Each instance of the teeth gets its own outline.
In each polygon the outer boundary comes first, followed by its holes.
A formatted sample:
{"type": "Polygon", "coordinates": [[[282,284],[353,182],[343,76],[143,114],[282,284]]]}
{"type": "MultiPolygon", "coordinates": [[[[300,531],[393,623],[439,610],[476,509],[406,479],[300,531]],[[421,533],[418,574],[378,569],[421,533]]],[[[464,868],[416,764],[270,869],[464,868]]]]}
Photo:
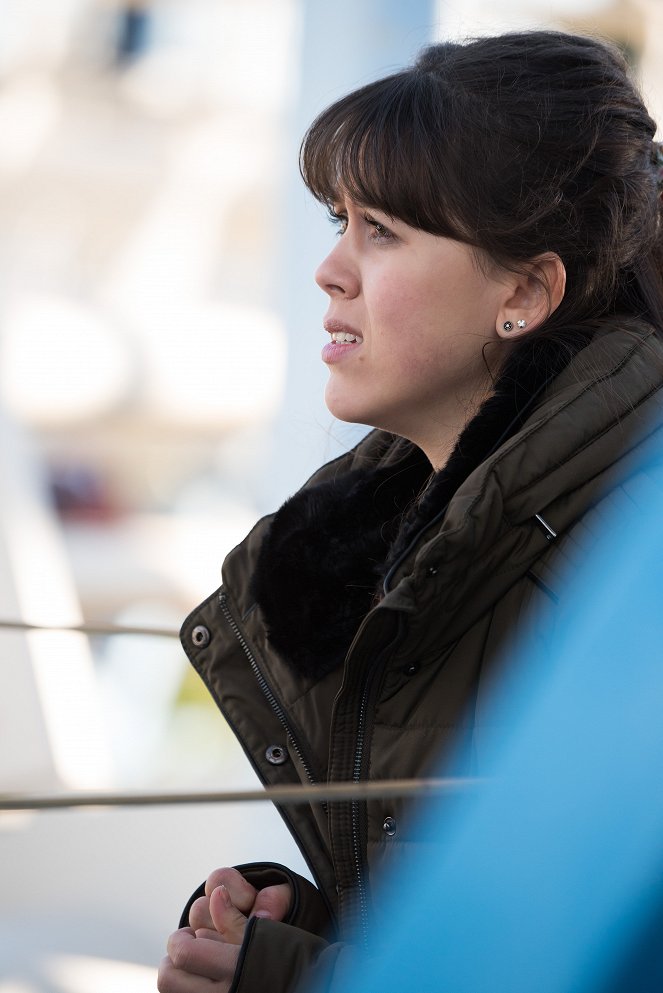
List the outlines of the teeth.
{"type": "Polygon", "coordinates": [[[331,332],[331,338],[332,342],[337,343],[349,343],[356,342],[359,340],[357,336],[347,332],[331,332]]]}

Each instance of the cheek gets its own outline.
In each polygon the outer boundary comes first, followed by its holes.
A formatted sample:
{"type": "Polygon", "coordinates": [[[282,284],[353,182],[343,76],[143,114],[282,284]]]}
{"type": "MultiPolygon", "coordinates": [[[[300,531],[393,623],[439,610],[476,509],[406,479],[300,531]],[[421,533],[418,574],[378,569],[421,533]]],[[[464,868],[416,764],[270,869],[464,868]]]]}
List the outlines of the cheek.
{"type": "Polygon", "coordinates": [[[425,269],[389,271],[374,274],[373,279],[364,283],[372,339],[377,343],[387,344],[396,351],[407,369],[412,370],[429,361],[468,358],[481,347],[485,320],[483,291],[474,274],[471,281],[465,269],[430,265],[425,269]]]}
{"type": "Polygon", "coordinates": [[[389,333],[402,326],[406,331],[415,319],[415,311],[428,296],[427,292],[422,293],[414,275],[400,269],[387,268],[369,275],[364,279],[363,288],[369,319],[372,327],[383,334],[389,333]]]}

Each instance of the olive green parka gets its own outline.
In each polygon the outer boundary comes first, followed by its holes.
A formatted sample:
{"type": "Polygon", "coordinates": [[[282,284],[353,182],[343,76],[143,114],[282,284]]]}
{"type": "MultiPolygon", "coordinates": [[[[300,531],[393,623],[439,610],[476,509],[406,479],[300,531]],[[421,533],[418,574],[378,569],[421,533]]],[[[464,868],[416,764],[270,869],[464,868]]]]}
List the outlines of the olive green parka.
{"type": "MultiPolygon", "coordinates": [[[[416,448],[386,433],[373,431],[353,451],[321,469],[277,514],[263,519],[223,563],[223,585],[187,618],[181,631],[185,649],[241,743],[262,782],[269,786],[424,777],[436,772],[453,747],[454,771],[480,776],[485,746],[485,709],[496,672],[506,680],[513,639],[526,621],[535,632],[543,664],[564,604],[566,577],[576,560],[587,555],[620,501],[647,504],[662,497],[653,480],[639,469],[643,448],[663,449],[663,343],[650,329],[624,318],[563,346],[537,341],[520,350],[518,364],[507,364],[492,397],[464,432],[447,467],[430,480],[430,467],[416,448]]],[[[258,887],[289,878],[296,896],[288,922],[250,921],[232,991],[286,993],[315,979],[321,989],[342,989],[345,950],[367,930],[371,916],[371,878],[397,864],[399,852],[417,843],[416,821],[406,800],[378,800],[284,807],[281,812],[309,864],[318,889],[283,868],[258,863],[240,868],[258,887]]]]}

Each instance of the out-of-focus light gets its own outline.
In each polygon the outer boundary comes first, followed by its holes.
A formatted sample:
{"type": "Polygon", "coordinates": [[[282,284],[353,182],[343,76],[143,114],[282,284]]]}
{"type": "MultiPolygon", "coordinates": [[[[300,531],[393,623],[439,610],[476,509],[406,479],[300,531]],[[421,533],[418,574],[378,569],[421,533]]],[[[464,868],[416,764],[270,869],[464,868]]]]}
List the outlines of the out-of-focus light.
{"type": "Polygon", "coordinates": [[[112,782],[110,754],[99,709],[97,687],[87,639],[81,634],[58,631],[28,632],[27,638],[33,665],[33,672],[39,695],[55,768],[64,783],[75,789],[100,789],[112,782]]]}
{"type": "Polygon", "coordinates": [[[31,983],[9,979],[4,981],[0,980],[0,993],[39,993],[38,988],[31,983]]]}
{"type": "Polygon", "coordinates": [[[0,134],[2,138],[0,145],[0,175],[19,175],[29,167],[58,124],[61,112],[61,100],[51,80],[45,75],[34,74],[19,77],[0,92],[0,134]]]}
{"type": "MultiPolygon", "coordinates": [[[[20,618],[30,623],[64,625],[81,623],[82,617],[71,577],[62,538],[43,498],[43,487],[27,446],[21,443],[20,433],[12,430],[8,422],[0,417],[0,473],[3,483],[0,499],[0,536],[4,553],[0,561],[4,576],[10,578],[20,618]]],[[[80,634],[63,631],[34,631],[26,635],[41,717],[48,739],[53,765],[61,781],[71,788],[101,788],[111,782],[111,761],[100,713],[91,655],[86,638],[80,634]]],[[[15,684],[10,659],[3,659],[3,690],[11,695],[15,684]]],[[[25,706],[25,701],[17,701],[17,706],[25,706]]]]}
{"type": "Polygon", "coordinates": [[[561,14],[577,14],[588,15],[596,11],[605,9],[607,5],[605,0],[555,0],[554,13],[557,18],[561,14]]]}
{"type": "Polygon", "coordinates": [[[182,424],[220,426],[260,421],[272,414],[280,402],[284,383],[286,360],[286,339],[280,320],[268,312],[240,306],[217,305],[208,307],[193,314],[182,314],[179,335],[164,333],[159,345],[151,351],[146,389],[150,407],[160,418],[182,424]]]}
{"type": "Polygon", "coordinates": [[[444,40],[498,34],[510,29],[521,30],[538,26],[550,27],[554,23],[558,28],[560,23],[567,15],[591,17],[593,13],[606,9],[606,0],[555,0],[555,4],[524,4],[522,0],[504,0],[498,5],[486,0],[464,0],[463,4],[449,4],[447,0],[438,0],[435,21],[438,26],[437,36],[444,40]]]}
{"type": "MultiPolygon", "coordinates": [[[[219,503],[218,488],[214,487],[217,498],[216,512],[187,512],[180,504],[172,516],[155,515],[151,518],[144,517],[141,529],[144,559],[155,565],[161,574],[168,578],[173,587],[182,591],[181,595],[188,603],[204,598],[218,579],[220,563],[225,556],[251,529],[258,515],[252,508],[229,502],[219,503]]],[[[136,534],[134,544],[140,540],[136,534]]]]}
{"type": "MultiPolygon", "coordinates": [[[[68,993],[118,993],[121,989],[133,993],[153,993],[156,988],[156,970],[144,966],[118,961],[82,956],[62,956],[53,957],[45,966],[43,970],[49,980],[68,993]]],[[[0,993],[4,992],[0,986],[0,993]]]]}
{"type": "Polygon", "coordinates": [[[213,39],[208,39],[207,47],[211,69],[209,84],[221,104],[237,106],[258,114],[274,113],[285,106],[296,86],[299,60],[295,55],[301,29],[302,5],[291,0],[253,0],[252,3],[228,4],[224,12],[224,27],[220,57],[214,57],[213,39]],[[247,49],[242,45],[236,45],[234,38],[251,38],[252,57],[247,57],[247,49]]]}
{"type": "MultiPolygon", "coordinates": [[[[107,717],[115,770],[123,788],[153,788],[161,756],[170,736],[173,709],[186,667],[186,660],[177,644],[156,638],[126,635],[111,639],[104,653],[104,665],[99,677],[104,713],[107,717]]],[[[177,630],[182,620],[181,610],[167,603],[144,600],[132,603],[113,617],[115,623],[177,630]]]]}
{"type": "Polygon", "coordinates": [[[201,106],[235,107],[263,117],[284,107],[294,87],[298,60],[290,55],[295,48],[300,21],[299,5],[293,0],[252,0],[242,3],[173,4],[168,12],[162,11],[155,17],[153,47],[124,72],[119,83],[120,92],[147,114],[164,119],[201,106]],[[246,45],[238,43],[238,39],[251,38],[251,54],[248,58],[246,45]]]}
{"type": "MultiPolygon", "coordinates": [[[[142,335],[157,329],[155,339],[160,345],[163,335],[161,328],[178,307],[177,320],[186,319],[186,312],[208,297],[210,281],[228,215],[241,195],[250,196],[265,183],[265,143],[258,134],[247,129],[246,119],[238,113],[225,115],[223,126],[216,120],[188,125],[164,151],[159,185],[144,204],[107,275],[105,293],[113,308],[142,335]]],[[[177,326],[171,321],[174,333],[178,333],[177,326]]]]}
{"type": "Polygon", "coordinates": [[[69,423],[107,413],[124,398],[130,381],[131,369],[130,355],[122,340],[109,329],[93,311],[65,300],[54,298],[33,298],[18,301],[6,315],[0,353],[0,386],[5,404],[14,416],[29,423],[44,425],[69,423]]]}
{"type": "Polygon", "coordinates": [[[201,80],[201,70],[198,61],[192,54],[175,49],[152,52],[142,57],[123,73],[119,86],[120,92],[144,112],[158,119],[165,119],[181,113],[200,100],[201,80]]]}
{"type": "Polygon", "coordinates": [[[82,7],[91,7],[90,0],[59,0],[45,4],[42,0],[21,0],[17,2],[2,3],[2,31],[0,35],[0,69],[4,78],[26,66],[39,66],[58,67],[71,52],[72,42],[80,25],[82,7]]]}

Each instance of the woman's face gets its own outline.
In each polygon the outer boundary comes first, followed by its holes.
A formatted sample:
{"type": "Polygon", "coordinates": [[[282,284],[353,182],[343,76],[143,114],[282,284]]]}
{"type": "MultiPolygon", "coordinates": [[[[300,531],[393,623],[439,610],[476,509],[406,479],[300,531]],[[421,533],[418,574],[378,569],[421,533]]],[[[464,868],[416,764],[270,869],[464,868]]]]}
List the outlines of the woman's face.
{"type": "Polygon", "coordinates": [[[496,323],[506,284],[482,272],[471,249],[465,244],[421,231],[376,210],[363,208],[347,200],[334,205],[339,219],[339,240],[317,270],[316,281],[330,298],[324,325],[330,337],[322,356],[330,371],[325,397],[331,413],[341,420],[367,424],[399,434],[417,443],[436,465],[435,451],[447,453],[461,429],[488,393],[490,379],[482,352],[486,344],[497,340],[496,323]]]}

